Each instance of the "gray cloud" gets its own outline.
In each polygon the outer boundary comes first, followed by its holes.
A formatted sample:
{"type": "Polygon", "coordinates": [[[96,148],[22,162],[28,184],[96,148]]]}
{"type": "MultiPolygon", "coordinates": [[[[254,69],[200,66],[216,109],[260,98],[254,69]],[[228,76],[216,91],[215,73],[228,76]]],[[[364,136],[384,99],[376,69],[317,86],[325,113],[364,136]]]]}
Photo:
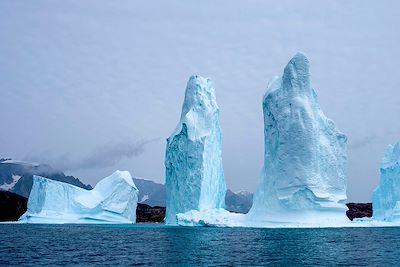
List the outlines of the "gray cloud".
{"type": "Polygon", "coordinates": [[[355,150],[363,148],[369,145],[376,140],[377,137],[374,135],[369,135],[371,136],[366,136],[362,138],[350,140],[349,144],[349,148],[355,150]]]}
{"type": "Polygon", "coordinates": [[[114,166],[124,159],[127,159],[141,155],[145,151],[145,147],[150,143],[155,142],[160,140],[160,138],[154,138],[156,139],[144,140],[133,142],[109,143],[97,147],[85,156],[75,158],[68,154],[64,154],[60,156],[51,156],[51,153],[42,153],[38,156],[30,156],[26,157],[27,160],[50,164],[56,168],[65,171],[69,171],[101,168],[114,166]]]}

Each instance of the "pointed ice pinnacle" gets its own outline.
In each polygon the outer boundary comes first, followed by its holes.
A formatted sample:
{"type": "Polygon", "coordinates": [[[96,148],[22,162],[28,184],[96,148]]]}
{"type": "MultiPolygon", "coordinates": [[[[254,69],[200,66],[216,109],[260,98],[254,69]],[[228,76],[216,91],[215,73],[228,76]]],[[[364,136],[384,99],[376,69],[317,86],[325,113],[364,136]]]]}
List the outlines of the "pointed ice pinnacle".
{"type": "Polygon", "coordinates": [[[167,207],[165,220],[167,224],[176,224],[176,214],[186,212],[190,210],[205,210],[219,208],[223,208],[225,204],[225,198],[226,188],[222,164],[221,145],[222,147],[221,132],[219,118],[219,109],[217,105],[213,86],[211,80],[203,78],[200,76],[192,76],[188,82],[185,95],[180,122],[174,132],[167,140],[166,154],[165,158],[166,176],[166,197],[167,207]]]}
{"type": "Polygon", "coordinates": [[[386,150],[381,164],[380,171],[381,176],[379,185],[373,193],[372,197],[373,209],[373,219],[386,221],[390,222],[395,221],[400,221],[400,141],[394,145],[390,145],[386,150]]]}
{"type": "Polygon", "coordinates": [[[298,53],[293,57],[285,68],[282,78],[276,77],[269,84],[263,100],[265,146],[264,165],[262,172],[261,183],[254,197],[254,203],[249,215],[253,220],[264,220],[286,222],[311,222],[315,223],[319,220],[345,220],[346,184],[346,173],[347,157],[346,148],[347,138],[335,128],[334,123],[324,115],[318,104],[316,93],[311,86],[308,60],[304,54],[298,53]]]}

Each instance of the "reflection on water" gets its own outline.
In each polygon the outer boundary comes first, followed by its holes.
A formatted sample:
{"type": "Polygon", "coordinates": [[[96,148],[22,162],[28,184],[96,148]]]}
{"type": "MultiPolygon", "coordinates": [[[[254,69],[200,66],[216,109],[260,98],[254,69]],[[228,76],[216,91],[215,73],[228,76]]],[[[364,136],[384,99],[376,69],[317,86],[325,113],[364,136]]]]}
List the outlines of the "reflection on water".
{"type": "Polygon", "coordinates": [[[400,228],[353,228],[331,229],[255,229],[233,228],[190,228],[147,225],[128,226],[38,225],[0,225],[0,265],[49,265],[64,264],[74,265],[123,266],[136,264],[147,265],[194,265],[225,265],[230,266],[243,265],[252,266],[272,264],[277,265],[360,265],[397,265],[400,259],[400,228]]]}

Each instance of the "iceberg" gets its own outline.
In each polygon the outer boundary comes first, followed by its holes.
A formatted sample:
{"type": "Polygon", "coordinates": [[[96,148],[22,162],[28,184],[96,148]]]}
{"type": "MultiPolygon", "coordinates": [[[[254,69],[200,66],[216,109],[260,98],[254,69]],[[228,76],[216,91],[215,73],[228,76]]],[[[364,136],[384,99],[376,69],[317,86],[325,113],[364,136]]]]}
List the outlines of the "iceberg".
{"type": "Polygon", "coordinates": [[[394,145],[390,145],[386,150],[381,163],[380,172],[380,184],[373,193],[372,197],[373,209],[373,219],[376,220],[391,222],[400,222],[400,141],[394,145]]]}
{"type": "Polygon", "coordinates": [[[94,189],[90,190],[86,190],[73,185],[62,182],[52,180],[39,176],[34,176],[32,189],[28,201],[28,210],[20,217],[19,222],[24,223],[117,223],[131,224],[136,222],[136,210],[138,199],[138,191],[128,171],[117,171],[98,182],[94,189]]]}
{"type": "Polygon", "coordinates": [[[177,214],[195,210],[200,211],[224,208],[225,200],[226,187],[222,163],[222,154],[221,149],[222,145],[220,124],[219,117],[219,109],[217,104],[213,85],[210,79],[199,76],[192,76],[188,81],[180,120],[175,130],[167,140],[165,160],[166,178],[166,214],[165,223],[172,225],[177,224],[177,214]]]}
{"type": "Polygon", "coordinates": [[[297,53],[289,62],[285,68],[282,77],[274,77],[269,84],[263,100],[265,146],[264,159],[260,184],[254,196],[253,206],[248,214],[248,220],[256,222],[261,226],[273,222],[283,225],[291,224],[296,225],[336,225],[349,221],[344,213],[347,209],[345,205],[347,199],[346,192],[347,142],[346,136],[338,131],[332,121],[326,117],[319,106],[316,93],[311,85],[308,59],[301,53],[297,53]]]}
{"type": "Polygon", "coordinates": [[[192,87],[201,89],[206,82],[194,76],[189,82],[180,123],[172,136],[168,139],[166,161],[167,179],[167,214],[169,208],[170,216],[168,223],[190,226],[243,227],[289,228],[340,227],[376,227],[399,226],[400,219],[400,142],[388,148],[381,166],[381,182],[373,195],[373,218],[356,219],[352,222],[346,217],[347,137],[337,129],[333,121],[326,117],[319,106],[316,93],[311,85],[308,59],[301,53],[297,53],[289,62],[285,68],[282,77],[275,77],[269,84],[263,100],[265,146],[264,159],[260,183],[254,197],[253,205],[248,214],[239,214],[230,212],[224,209],[219,198],[222,194],[220,188],[226,189],[222,171],[220,132],[217,117],[203,114],[216,114],[202,110],[211,110],[193,99],[204,99],[203,94],[194,93],[192,87]],[[213,146],[208,151],[205,141],[212,139],[213,146]],[[206,165],[204,158],[214,158],[211,164],[206,165]],[[219,172],[213,172],[214,176],[208,176],[210,168],[219,172]],[[205,137],[203,141],[199,141],[199,136],[205,137]],[[190,97],[194,94],[199,98],[190,97]]]}
{"type": "MultiPolygon", "coordinates": [[[[176,215],[179,224],[184,226],[253,227],[265,227],[269,228],[290,227],[300,228],[307,227],[347,227],[352,226],[345,213],[347,209],[345,204],[347,199],[346,189],[347,147],[347,137],[336,129],[335,124],[326,117],[319,106],[316,93],[311,85],[308,59],[302,53],[298,53],[289,62],[285,68],[282,77],[275,77],[269,84],[263,100],[265,147],[264,160],[260,183],[254,197],[253,205],[248,214],[236,214],[217,207],[210,209],[193,209],[176,215]]],[[[359,226],[369,226],[364,223],[359,226]]]]}

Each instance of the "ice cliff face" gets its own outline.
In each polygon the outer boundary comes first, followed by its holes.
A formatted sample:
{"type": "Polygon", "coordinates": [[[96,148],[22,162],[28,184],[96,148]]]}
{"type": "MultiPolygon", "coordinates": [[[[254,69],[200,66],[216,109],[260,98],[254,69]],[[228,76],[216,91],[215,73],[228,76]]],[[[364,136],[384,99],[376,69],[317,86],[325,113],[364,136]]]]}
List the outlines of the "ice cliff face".
{"type": "Polygon", "coordinates": [[[28,202],[28,210],[19,220],[20,222],[31,223],[135,223],[136,219],[136,210],[138,199],[138,191],[128,171],[117,171],[116,172],[97,183],[94,189],[90,190],[86,190],[69,184],[52,180],[39,176],[35,175],[33,185],[28,202]]]}
{"type": "Polygon", "coordinates": [[[297,53],[290,61],[285,68],[282,77],[275,77],[269,84],[263,100],[265,145],[264,164],[262,171],[261,183],[254,197],[254,204],[248,216],[253,220],[263,220],[289,222],[294,221],[301,222],[336,219],[345,220],[346,203],[346,166],[347,162],[346,149],[347,137],[337,130],[333,122],[325,116],[319,106],[316,93],[310,84],[309,61],[303,54],[297,53]]]}
{"type": "Polygon", "coordinates": [[[180,121],[176,129],[173,133],[167,140],[166,154],[165,158],[166,176],[166,202],[167,206],[166,221],[167,224],[176,224],[176,214],[186,212],[190,210],[205,210],[224,207],[224,203],[226,188],[222,164],[221,146],[222,146],[220,125],[219,120],[219,109],[216,101],[214,89],[211,80],[197,76],[192,76],[189,80],[187,86],[180,121]]]}
{"type": "Polygon", "coordinates": [[[377,220],[392,221],[400,221],[400,141],[394,145],[395,146],[391,145],[386,149],[385,154],[381,163],[380,172],[381,176],[379,185],[373,193],[372,197],[373,209],[373,218],[377,220]]]}

